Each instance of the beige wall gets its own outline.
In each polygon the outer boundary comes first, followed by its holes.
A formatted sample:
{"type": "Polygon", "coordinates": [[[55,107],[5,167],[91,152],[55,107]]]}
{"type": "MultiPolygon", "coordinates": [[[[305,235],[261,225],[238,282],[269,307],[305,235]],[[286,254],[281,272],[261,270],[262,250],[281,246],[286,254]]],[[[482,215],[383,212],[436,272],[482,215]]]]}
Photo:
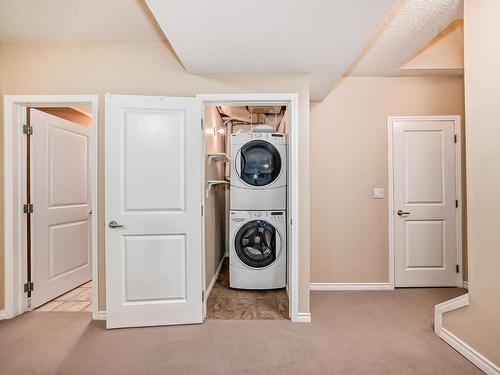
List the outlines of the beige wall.
{"type": "Polygon", "coordinates": [[[427,46],[400,68],[403,70],[414,70],[415,72],[438,71],[446,73],[447,70],[463,70],[463,19],[457,19],[437,35],[427,46]]]}
{"type": "MultiPolygon", "coordinates": [[[[213,186],[206,197],[205,206],[205,288],[208,288],[217,270],[219,265],[225,254],[226,234],[226,221],[227,217],[226,204],[226,185],[213,186]]],[[[226,152],[225,147],[225,136],[217,132],[220,129],[224,129],[221,118],[214,105],[206,108],[204,126],[205,126],[206,154],[226,152]],[[215,137],[213,134],[212,128],[215,128],[215,137]]],[[[208,157],[205,157],[205,183],[209,180],[224,180],[225,176],[225,163],[214,161],[209,162],[208,157]]]]}
{"type": "Polygon", "coordinates": [[[464,1],[465,76],[467,147],[468,187],[469,267],[469,306],[446,314],[443,320],[443,326],[491,361],[500,367],[500,233],[499,228],[500,196],[500,56],[500,26],[497,19],[500,14],[500,2],[488,0],[464,1]]]}
{"type": "MultiPolygon", "coordinates": [[[[309,101],[308,78],[306,74],[251,74],[219,75],[192,75],[186,73],[165,43],[92,43],[70,44],[22,44],[1,46],[0,77],[2,84],[2,94],[100,94],[99,123],[99,147],[101,158],[99,164],[99,203],[101,208],[99,214],[99,289],[100,293],[99,308],[105,309],[104,276],[104,210],[104,164],[103,160],[104,142],[104,93],[111,92],[117,94],[170,95],[181,96],[192,96],[198,93],[225,93],[290,92],[299,93],[300,148],[299,152],[300,210],[300,221],[302,229],[300,233],[299,304],[299,312],[309,312],[309,135],[309,101]]],[[[3,261],[3,251],[0,251],[0,265],[3,261]]],[[[0,289],[3,293],[3,281],[0,289]]],[[[3,297],[0,302],[3,306],[3,297]]]]}
{"type": "Polygon", "coordinates": [[[388,199],[378,200],[372,199],[373,187],[383,187],[387,195],[388,170],[387,163],[387,115],[464,115],[463,79],[459,77],[346,77],[341,80],[323,102],[311,104],[311,115],[311,282],[338,283],[388,282],[388,199]]]}

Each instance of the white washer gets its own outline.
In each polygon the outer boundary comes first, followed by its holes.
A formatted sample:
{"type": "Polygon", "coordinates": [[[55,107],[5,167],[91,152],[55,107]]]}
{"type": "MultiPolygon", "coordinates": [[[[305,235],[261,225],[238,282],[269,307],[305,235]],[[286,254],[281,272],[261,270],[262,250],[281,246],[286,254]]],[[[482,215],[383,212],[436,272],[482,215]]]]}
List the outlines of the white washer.
{"type": "Polygon", "coordinates": [[[230,268],[230,287],[242,289],[269,289],[284,288],[286,283],[286,211],[230,211],[230,252],[229,256],[230,268]]]}
{"type": "Polygon", "coordinates": [[[286,199],[287,169],[286,156],[287,142],[285,134],[277,133],[269,133],[251,132],[249,133],[235,133],[231,135],[231,144],[230,205],[231,210],[286,210],[286,199]]]}

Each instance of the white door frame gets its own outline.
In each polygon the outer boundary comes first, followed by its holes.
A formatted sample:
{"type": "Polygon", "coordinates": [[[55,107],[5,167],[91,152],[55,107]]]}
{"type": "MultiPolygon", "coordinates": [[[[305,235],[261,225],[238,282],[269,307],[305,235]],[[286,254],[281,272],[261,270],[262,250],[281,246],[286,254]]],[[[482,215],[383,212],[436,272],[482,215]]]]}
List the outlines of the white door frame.
{"type": "Polygon", "coordinates": [[[389,282],[393,289],[395,286],[395,267],[394,218],[394,169],[393,160],[394,156],[393,133],[393,124],[397,121],[453,121],[456,136],[455,151],[455,192],[458,203],[458,207],[456,213],[456,225],[457,263],[459,266],[459,271],[457,274],[457,287],[463,287],[463,268],[462,255],[463,251],[462,244],[462,206],[463,208],[462,187],[461,130],[461,116],[449,115],[451,116],[388,116],[387,120],[388,130],[388,203],[389,237],[389,282]]]}
{"type": "MultiPolygon", "coordinates": [[[[202,116],[205,116],[205,105],[254,104],[266,105],[278,104],[289,105],[290,117],[288,144],[288,179],[289,183],[288,190],[288,207],[291,214],[287,213],[289,243],[290,261],[291,264],[287,264],[289,278],[287,282],[289,298],[290,314],[290,318],[292,322],[302,322],[303,320],[298,311],[299,277],[299,235],[300,229],[299,222],[299,147],[298,94],[291,93],[269,94],[201,94],[196,96],[201,100],[202,108],[202,116]]],[[[205,291],[205,249],[203,240],[202,245],[202,258],[203,271],[202,275],[203,289],[205,291]]],[[[201,160],[203,171],[203,182],[205,179],[205,161],[201,160]]],[[[206,187],[202,185],[201,193],[205,203],[205,191],[206,187]]],[[[204,219],[203,221],[202,228],[202,240],[205,236],[204,219]]],[[[206,316],[206,304],[208,297],[206,295],[204,303],[204,313],[206,316]]],[[[205,143],[205,139],[203,139],[203,146],[205,143]]]]}
{"type": "Polygon", "coordinates": [[[92,120],[90,140],[91,161],[90,166],[92,181],[92,194],[91,205],[93,214],[91,218],[92,238],[91,244],[92,264],[92,277],[94,285],[92,289],[92,317],[97,320],[98,293],[98,185],[98,95],[5,95],[4,100],[4,182],[5,186],[4,195],[4,229],[5,269],[5,310],[3,317],[7,319],[12,318],[28,310],[28,299],[23,290],[23,285],[26,279],[26,223],[25,216],[21,211],[26,194],[26,142],[22,129],[24,118],[24,111],[26,107],[62,107],[91,106],[92,120]]]}

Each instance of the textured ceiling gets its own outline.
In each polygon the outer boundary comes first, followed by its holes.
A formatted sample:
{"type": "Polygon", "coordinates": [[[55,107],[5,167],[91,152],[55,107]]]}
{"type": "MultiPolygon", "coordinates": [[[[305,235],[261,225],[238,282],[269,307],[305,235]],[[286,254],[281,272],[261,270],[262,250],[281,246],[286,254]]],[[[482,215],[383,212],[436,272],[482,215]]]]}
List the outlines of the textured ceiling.
{"type": "Polygon", "coordinates": [[[186,70],[191,73],[265,73],[269,72],[284,73],[310,73],[311,81],[310,93],[312,101],[324,98],[335,82],[345,71],[366,44],[396,0],[210,0],[145,0],[186,70]]]}
{"type": "Polygon", "coordinates": [[[437,35],[453,21],[462,14],[462,0],[399,0],[393,8],[363,52],[347,71],[345,75],[374,76],[386,76],[412,74],[408,71],[401,71],[400,68],[420,51],[437,35]]]}
{"type": "Polygon", "coordinates": [[[0,0],[0,43],[61,42],[73,41],[86,42],[161,41],[163,36],[143,0],[0,0]]]}
{"type": "MultiPolygon", "coordinates": [[[[340,75],[405,75],[428,74],[431,69],[415,69],[405,65],[462,12],[462,0],[216,0],[0,0],[0,43],[65,42],[94,42],[160,41],[168,38],[189,73],[216,73],[289,72],[309,74],[312,100],[322,100],[340,75]]],[[[441,74],[445,71],[438,68],[437,73],[441,74]]]]}

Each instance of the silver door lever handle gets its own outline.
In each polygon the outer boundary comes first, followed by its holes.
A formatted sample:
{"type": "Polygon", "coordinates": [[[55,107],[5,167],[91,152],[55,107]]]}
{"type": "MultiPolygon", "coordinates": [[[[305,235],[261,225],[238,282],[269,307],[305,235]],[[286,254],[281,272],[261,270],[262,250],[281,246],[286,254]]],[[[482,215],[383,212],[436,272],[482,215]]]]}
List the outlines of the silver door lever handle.
{"type": "Polygon", "coordinates": [[[395,213],[397,213],[397,215],[401,216],[405,216],[410,215],[410,212],[406,212],[401,210],[399,210],[395,213]]]}
{"type": "Polygon", "coordinates": [[[125,226],[122,225],[117,223],[117,222],[113,220],[109,222],[108,225],[111,228],[121,228],[125,226]]]}

